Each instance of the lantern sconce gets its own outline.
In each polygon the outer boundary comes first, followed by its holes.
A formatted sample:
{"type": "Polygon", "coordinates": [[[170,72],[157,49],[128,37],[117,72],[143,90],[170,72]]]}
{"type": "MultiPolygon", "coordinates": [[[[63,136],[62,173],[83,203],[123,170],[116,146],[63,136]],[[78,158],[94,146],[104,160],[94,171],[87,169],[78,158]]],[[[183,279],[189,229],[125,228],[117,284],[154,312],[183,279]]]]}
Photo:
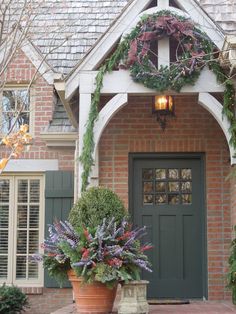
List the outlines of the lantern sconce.
{"type": "Polygon", "coordinates": [[[167,116],[175,116],[174,109],[174,104],[172,96],[160,95],[158,95],[154,97],[153,106],[153,111],[152,109],[153,114],[156,114],[156,118],[160,125],[163,131],[165,130],[167,122],[167,116]]]}

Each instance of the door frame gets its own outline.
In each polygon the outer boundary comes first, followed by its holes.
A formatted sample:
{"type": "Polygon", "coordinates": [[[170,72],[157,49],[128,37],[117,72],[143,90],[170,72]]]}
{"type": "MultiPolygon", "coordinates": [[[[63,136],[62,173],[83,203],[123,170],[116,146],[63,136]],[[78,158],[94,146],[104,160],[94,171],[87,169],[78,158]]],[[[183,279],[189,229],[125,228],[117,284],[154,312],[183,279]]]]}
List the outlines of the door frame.
{"type": "Polygon", "coordinates": [[[208,258],[207,252],[208,254],[207,241],[207,214],[206,191],[206,178],[205,157],[205,153],[202,152],[198,153],[178,153],[172,152],[174,153],[129,153],[128,164],[128,198],[129,212],[131,216],[132,221],[134,221],[134,198],[132,186],[133,186],[133,169],[135,160],[150,159],[150,160],[155,159],[196,159],[200,160],[200,168],[202,181],[201,183],[202,185],[203,195],[201,195],[200,200],[202,211],[201,215],[202,219],[203,227],[202,240],[203,258],[202,263],[203,277],[203,298],[208,299],[208,258]]]}

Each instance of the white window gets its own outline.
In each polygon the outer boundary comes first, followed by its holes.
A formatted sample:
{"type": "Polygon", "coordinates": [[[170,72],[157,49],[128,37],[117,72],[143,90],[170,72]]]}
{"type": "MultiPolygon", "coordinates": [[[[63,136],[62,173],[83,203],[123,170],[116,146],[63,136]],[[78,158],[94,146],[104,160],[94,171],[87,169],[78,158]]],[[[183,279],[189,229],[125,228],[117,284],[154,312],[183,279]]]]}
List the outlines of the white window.
{"type": "Polygon", "coordinates": [[[13,176],[9,177],[1,177],[0,180],[0,283],[3,282],[24,286],[43,285],[43,274],[41,265],[36,263],[32,263],[31,258],[32,254],[40,251],[40,245],[43,241],[43,177],[39,176],[13,176]]]}
{"type": "Polygon", "coordinates": [[[4,134],[8,133],[12,129],[16,131],[19,129],[20,125],[27,124],[32,129],[32,103],[31,94],[27,88],[27,87],[17,87],[12,88],[7,86],[2,92],[1,97],[1,119],[0,123],[1,129],[1,133],[4,134]]]}

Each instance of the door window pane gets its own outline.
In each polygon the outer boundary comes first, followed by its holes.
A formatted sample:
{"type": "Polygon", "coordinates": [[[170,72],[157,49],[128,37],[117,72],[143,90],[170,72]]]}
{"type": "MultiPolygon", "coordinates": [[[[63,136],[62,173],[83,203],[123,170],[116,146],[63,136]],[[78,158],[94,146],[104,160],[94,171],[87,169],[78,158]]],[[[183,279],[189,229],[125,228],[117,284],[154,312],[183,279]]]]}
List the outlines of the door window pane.
{"type": "Polygon", "coordinates": [[[181,178],[184,180],[191,180],[192,178],[192,170],[190,169],[182,169],[181,172],[181,178]]]}
{"type": "Polygon", "coordinates": [[[153,169],[143,169],[143,180],[152,180],[153,178],[153,169]]]}
{"type": "Polygon", "coordinates": [[[166,182],[157,182],[156,185],[156,192],[166,192],[166,182]]]}
{"type": "Polygon", "coordinates": [[[179,178],[179,173],[178,169],[169,169],[168,174],[169,179],[173,179],[174,180],[179,178]]]}
{"type": "Polygon", "coordinates": [[[156,204],[158,205],[162,204],[166,204],[167,202],[167,195],[165,194],[159,194],[157,195],[156,196],[156,204]]]}
{"type": "Polygon", "coordinates": [[[178,192],[179,190],[179,182],[169,182],[169,192],[178,192]]]}
{"type": "Polygon", "coordinates": [[[179,203],[179,199],[180,199],[178,194],[169,194],[168,197],[168,203],[174,205],[180,204],[179,203]]]}
{"type": "Polygon", "coordinates": [[[153,204],[153,195],[144,195],[143,202],[146,206],[147,205],[153,204]]]}
{"type": "Polygon", "coordinates": [[[156,169],[156,180],[161,180],[166,179],[166,169],[156,169]]]}
{"type": "Polygon", "coordinates": [[[192,183],[190,182],[184,182],[181,184],[181,188],[182,192],[191,192],[192,190],[192,183]]]}
{"type": "Polygon", "coordinates": [[[143,191],[145,193],[152,193],[153,191],[153,183],[151,182],[144,182],[143,191]]]}
{"type": "Polygon", "coordinates": [[[192,202],[192,194],[182,194],[182,203],[185,204],[191,204],[192,202]]]}

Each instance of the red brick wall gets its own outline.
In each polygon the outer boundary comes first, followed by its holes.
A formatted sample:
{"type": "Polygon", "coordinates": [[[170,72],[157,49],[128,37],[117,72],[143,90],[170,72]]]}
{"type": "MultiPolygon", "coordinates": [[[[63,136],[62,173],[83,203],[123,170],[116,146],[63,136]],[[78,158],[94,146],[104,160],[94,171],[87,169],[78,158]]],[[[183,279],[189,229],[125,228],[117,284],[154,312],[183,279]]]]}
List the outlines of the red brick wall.
{"type": "MultiPolygon", "coordinates": [[[[231,170],[232,177],[231,178],[231,211],[232,227],[232,231],[233,231],[233,227],[236,226],[236,168],[234,165],[231,170]]],[[[231,233],[233,233],[233,237],[234,236],[234,232],[231,233]]]]}
{"type": "Polygon", "coordinates": [[[208,238],[207,242],[208,248],[208,287],[209,299],[216,299],[221,300],[228,297],[229,293],[225,288],[225,273],[227,264],[228,250],[231,232],[230,189],[230,181],[225,181],[225,177],[229,172],[230,168],[228,147],[224,135],[217,123],[211,115],[197,103],[197,97],[193,96],[179,96],[175,98],[176,108],[176,117],[169,120],[165,132],[162,132],[159,125],[151,112],[151,97],[130,97],[128,105],[115,115],[106,128],[101,139],[100,146],[100,184],[109,187],[119,194],[128,207],[128,152],[205,152],[206,156],[206,185],[208,238]]]}
{"type": "MultiPolygon", "coordinates": [[[[34,121],[35,119],[34,130],[33,143],[28,152],[23,153],[20,158],[33,159],[59,159],[59,166],[60,170],[74,170],[74,148],[47,148],[45,142],[40,139],[40,133],[45,129],[52,117],[53,109],[53,86],[48,84],[40,74],[37,74],[33,84],[33,87],[35,91],[35,114],[34,121]]],[[[28,84],[34,76],[36,70],[34,66],[24,54],[23,52],[19,51],[15,58],[12,61],[8,69],[6,83],[15,85],[20,84],[28,84]]],[[[8,156],[3,145],[0,149],[0,158],[8,156]]]]}
{"type": "MultiPolygon", "coordinates": [[[[40,138],[40,134],[48,124],[52,117],[54,107],[53,100],[53,86],[51,86],[38,74],[33,84],[33,88],[35,91],[35,113],[34,118],[35,122],[34,126],[33,145],[31,145],[29,151],[25,152],[19,157],[23,159],[58,159],[59,163],[59,170],[74,170],[74,148],[50,148],[46,147],[46,143],[40,138]]],[[[27,313],[36,314],[47,314],[72,302],[72,294],[71,289],[42,289],[42,294],[29,295],[30,307],[27,313]]],[[[15,85],[20,84],[29,84],[34,75],[36,70],[27,57],[20,51],[14,59],[8,69],[6,83],[15,85]]],[[[8,153],[5,147],[1,145],[0,150],[0,158],[4,157],[8,157],[8,153]]]]}
{"type": "Polygon", "coordinates": [[[42,294],[36,295],[28,295],[29,305],[30,306],[27,310],[26,313],[31,314],[49,314],[63,307],[72,303],[72,290],[70,289],[62,289],[44,288],[42,292],[42,294]]]}

